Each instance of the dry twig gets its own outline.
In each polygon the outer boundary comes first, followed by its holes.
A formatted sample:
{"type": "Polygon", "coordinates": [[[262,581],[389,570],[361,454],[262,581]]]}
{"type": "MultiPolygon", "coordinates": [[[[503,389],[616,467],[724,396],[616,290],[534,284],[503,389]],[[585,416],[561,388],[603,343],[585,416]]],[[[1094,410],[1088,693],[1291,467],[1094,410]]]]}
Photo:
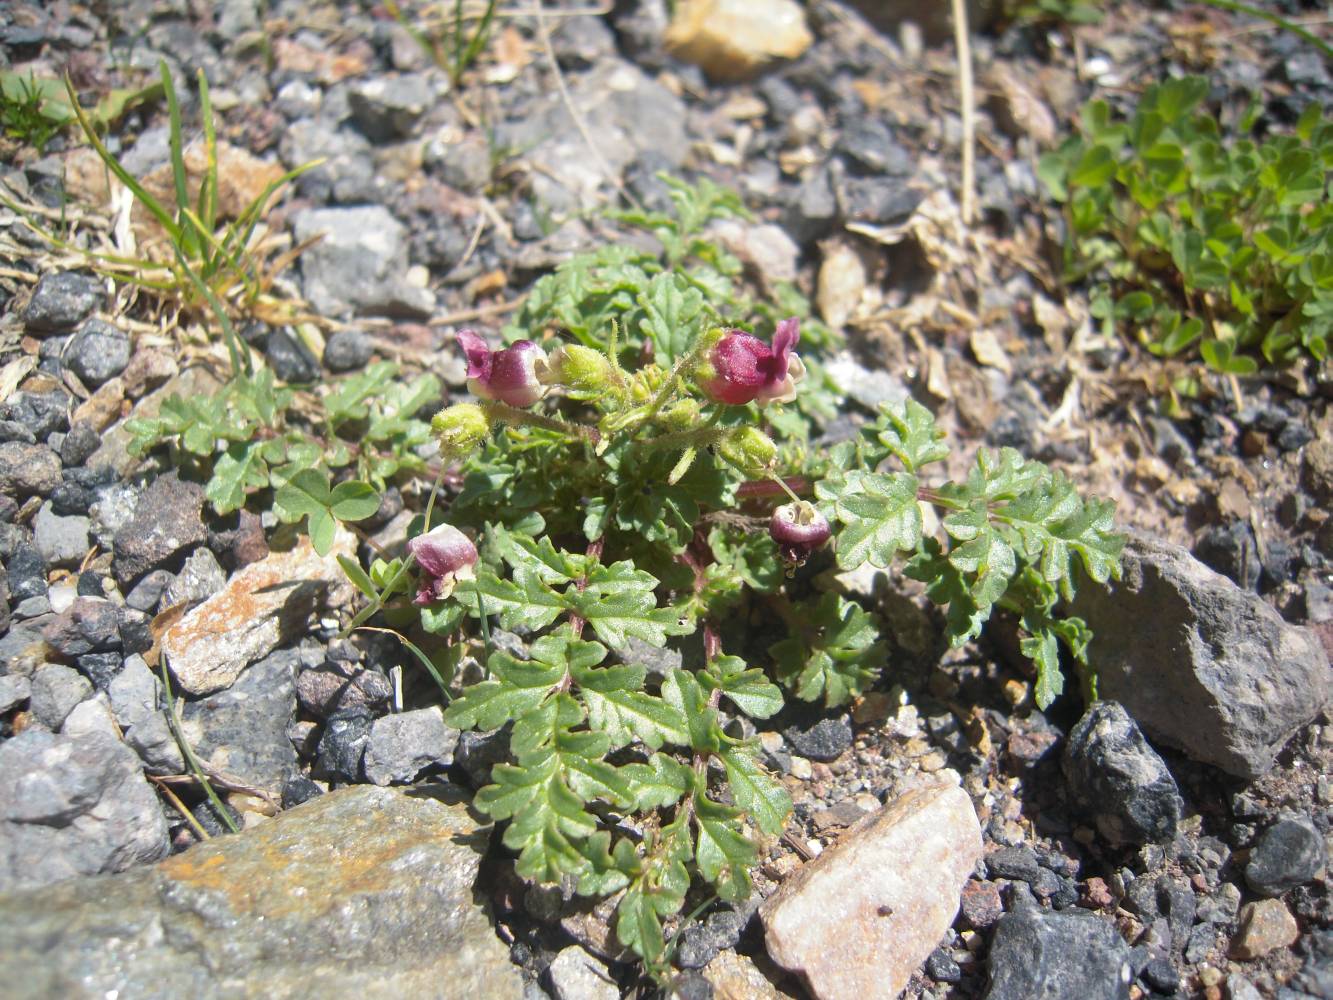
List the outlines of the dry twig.
{"type": "Polygon", "coordinates": [[[956,42],[962,122],[962,177],[960,199],[960,211],[963,222],[970,225],[975,216],[975,97],[969,36],[965,0],[951,0],[956,42]]]}

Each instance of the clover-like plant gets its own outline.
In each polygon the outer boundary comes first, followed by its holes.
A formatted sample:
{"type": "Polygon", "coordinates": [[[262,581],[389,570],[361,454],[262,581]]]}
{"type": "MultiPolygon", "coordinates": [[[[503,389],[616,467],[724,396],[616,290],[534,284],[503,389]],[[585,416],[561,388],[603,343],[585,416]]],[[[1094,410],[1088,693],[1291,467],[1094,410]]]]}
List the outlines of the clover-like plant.
{"type": "Polygon", "coordinates": [[[1022,618],[1023,649],[1038,665],[1037,699],[1043,706],[1060,692],[1059,643],[1081,658],[1089,634],[1081,621],[1058,615],[1058,599],[1073,592],[1076,562],[1097,582],[1116,574],[1121,540],[1111,529],[1112,504],[1081,499],[1067,479],[1010,451],[982,452],[965,482],[929,484],[923,471],[948,453],[930,414],[915,402],[888,408],[857,437],[815,454],[775,431],[808,382],[797,319],[783,320],[768,337],[712,324],[668,353],[670,362],[625,363],[644,356],[659,323],[651,306],[637,337],[620,323],[646,300],[640,288],[599,331],[494,349],[472,330],[458,334],[476,402],[458,402],[438,413],[432,424],[454,487],[451,501],[419,518],[405,558],[344,567],[371,600],[349,629],[381,610],[405,628],[412,607],[422,629],[443,639],[444,656],[410,645],[451,701],[445,716],[453,726],[495,733],[509,753],[474,799],[478,808],[501,822],[520,875],[594,897],[619,894],[614,933],[659,976],[669,967],[670,933],[694,886],[707,885],[695,898],[741,901],[751,890],[750,871],[789,819],[791,798],[765,765],[743,718],[768,719],[784,707],[784,693],[835,708],[861,695],[882,675],[887,655],[874,612],[840,595],[788,581],[831,537],[839,566],[888,566],[899,552],[946,610],[947,630],[956,644],[976,636],[994,606],[1010,609],[1022,618]],[[944,512],[942,538],[924,535],[921,500],[944,512]],[[522,638],[522,645],[490,641],[492,622],[522,638]],[[455,670],[471,652],[482,669],[455,670]]]}

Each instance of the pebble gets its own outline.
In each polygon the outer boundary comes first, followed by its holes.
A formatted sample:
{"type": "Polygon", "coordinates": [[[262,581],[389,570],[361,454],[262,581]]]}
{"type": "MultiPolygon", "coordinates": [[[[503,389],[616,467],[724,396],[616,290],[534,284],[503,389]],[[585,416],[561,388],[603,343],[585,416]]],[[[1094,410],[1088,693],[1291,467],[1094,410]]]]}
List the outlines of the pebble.
{"type": "Polygon", "coordinates": [[[0,492],[16,497],[39,496],[48,496],[61,484],[61,464],[58,455],[43,444],[30,444],[17,441],[0,442],[0,492]]]}
{"type": "Polygon", "coordinates": [[[428,290],[408,285],[404,277],[408,267],[406,233],[404,226],[380,205],[307,209],[295,213],[291,221],[297,241],[304,241],[322,233],[325,237],[302,254],[300,261],[304,293],[313,308],[322,315],[340,316],[355,312],[426,318],[434,307],[434,297],[428,290]]]}
{"type": "Polygon", "coordinates": [[[17,706],[29,700],[31,693],[31,683],[29,678],[21,675],[13,674],[0,675],[0,715],[10,712],[17,706]]]}
{"type": "Polygon", "coordinates": [[[95,278],[71,272],[56,272],[43,276],[37,285],[24,311],[24,323],[28,332],[40,335],[72,330],[104,302],[105,297],[101,284],[95,278]]]}
{"type": "Polygon", "coordinates": [[[305,711],[319,718],[324,718],[341,709],[363,706],[375,709],[385,706],[392,694],[392,685],[380,671],[366,668],[358,664],[330,661],[315,669],[304,669],[298,674],[296,687],[301,706],[305,711]]]}
{"type": "Polygon", "coordinates": [[[427,767],[438,767],[451,765],[460,734],[458,730],[445,725],[439,705],[382,717],[375,720],[371,728],[362,763],[366,779],[378,786],[411,781],[427,767]]]}
{"type": "Polygon", "coordinates": [[[101,437],[94,428],[85,422],[75,421],[66,435],[60,450],[60,456],[63,466],[67,468],[81,466],[97,449],[101,443],[101,437]]]}
{"type": "Polygon", "coordinates": [[[77,597],[68,609],[55,617],[44,629],[44,636],[49,646],[62,657],[73,658],[89,653],[118,649],[121,644],[118,627],[119,618],[116,606],[103,598],[77,597]]]}
{"type": "Polygon", "coordinates": [[[131,357],[131,347],[129,335],[116,326],[99,318],[94,317],[85,321],[78,331],[69,341],[63,353],[63,364],[90,388],[97,388],[126,369],[131,357]]]}
{"type": "Polygon", "coordinates": [[[124,735],[125,743],[140,756],[148,773],[159,775],[184,773],[185,765],[179,745],[171,731],[164,712],[158,707],[162,702],[161,685],[140,655],[132,655],[127,658],[121,670],[107,686],[107,694],[113,714],[124,735]]]}
{"type": "Polygon", "coordinates": [[[435,103],[437,96],[427,73],[408,73],[402,75],[373,78],[356,83],[347,91],[348,103],[354,121],[363,134],[373,142],[382,143],[408,138],[427,109],[435,103]]]}
{"type": "Polygon", "coordinates": [[[359,781],[362,776],[362,762],[373,724],[370,713],[363,706],[338,711],[328,719],[318,745],[317,772],[330,778],[349,783],[359,781]]]}
{"type": "Polygon", "coordinates": [[[620,990],[605,964],[577,945],[571,945],[559,951],[547,969],[546,977],[554,997],[558,1000],[620,1000],[620,990]]]}
{"type": "Polygon", "coordinates": [[[799,57],[814,41],[806,25],[804,11],[794,0],[682,0],[674,6],[672,18],[665,37],[666,46],[674,57],[699,65],[712,79],[727,81],[749,79],[775,59],[793,59],[799,57]]]}
{"type": "Polygon", "coordinates": [[[1294,943],[1299,935],[1299,928],[1293,916],[1282,901],[1277,899],[1264,899],[1244,905],[1240,912],[1238,933],[1231,939],[1230,956],[1242,960],[1252,960],[1294,943]]]}
{"type": "Polygon", "coordinates": [[[798,871],[759,907],[768,953],[781,967],[800,972],[820,1000],[897,995],[924,960],[932,953],[958,913],[960,892],[981,856],[982,833],[970,797],[955,784],[930,784],[910,789],[798,871]]]}
{"type": "Polygon", "coordinates": [[[271,330],[265,341],[265,357],[276,376],[284,382],[293,383],[309,383],[317,381],[321,373],[318,361],[300,338],[287,327],[271,330]]]}
{"type": "Polygon", "coordinates": [[[1309,819],[1304,817],[1282,818],[1264,832],[1251,852],[1245,871],[1246,883],[1261,896],[1276,897],[1296,887],[1311,882],[1327,863],[1326,845],[1323,836],[1309,819]]]}
{"type": "Polygon", "coordinates": [[[112,567],[117,580],[123,587],[136,581],[149,571],[162,568],[180,552],[206,541],[207,530],[202,520],[204,493],[200,485],[182,480],[173,472],[156,478],[139,496],[127,521],[115,532],[112,567]]]}
{"type": "Polygon", "coordinates": [[[358,370],[364,367],[371,358],[374,348],[373,343],[365,333],[356,329],[343,329],[332,334],[326,342],[323,354],[323,362],[330,372],[341,373],[358,370]]]}
{"type": "Polygon", "coordinates": [[[75,658],[79,671],[91,680],[97,691],[105,691],[114,678],[118,675],[123,663],[122,656],[118,650],[114,652],[88,653],[75,658]]]}
{"type": "Polygon", "coordinates": [[[1070,733],[1062,762],[1070,801],[1092,819],[1102,836],[1113,845],[1138,844],[1148,841],[1169,842],[1175,837],[1183,806],[1178,787],[1163,759],[1151,748],[1123,706],[1113,701],[1095,701],[1070,733]]]}
{"type": "Polygon", "coordinates": [[[853,733],[849,715],[841,715],[836,717],[820,719],[812,724],[795,723],[784,730],[783,735],[792,750],[809,760],[824,762],[834,761],[852,746],[853,733]]]}
{"type": "Polygon", "coordinates": [[[722,950],[737,945],[748,918],[730,907],[713,912],[704,920],[687,925],[681,933],[675,955],[676,964],[685,969],[701,969],[713,961],[722,950]]]}
{"type": "Polygon", "coordinates": [[[1131,951],[1109,921],[1073,910],[1059,913],[1043,910],[1031,903],[1024,903],[998,921],[988,960],[991,984],[986,1000],[1030,1000],[1034,997],[1077,997],[1081,1000],[1126,1000],[1131,979],[1131,951]]]}
{"type": "Polygon", "coordinates": [[[221,591],[226,586],[227,575],[210,549],[205,546],[198,546],[185,560],[179,573],[170,579],[161,594],[160,601],[161,607],[166,608],[185,603],[193,605],[203,601],[221,591]]]}
{"type": "Polygon", "coordinates": [[[67,567],[77,565],[89,551],[89,518],[82,516],[61,516],[54,511],[53,502],[49,500],[42,505],[33,521],[34,543],[47,566],[67,567]]]}

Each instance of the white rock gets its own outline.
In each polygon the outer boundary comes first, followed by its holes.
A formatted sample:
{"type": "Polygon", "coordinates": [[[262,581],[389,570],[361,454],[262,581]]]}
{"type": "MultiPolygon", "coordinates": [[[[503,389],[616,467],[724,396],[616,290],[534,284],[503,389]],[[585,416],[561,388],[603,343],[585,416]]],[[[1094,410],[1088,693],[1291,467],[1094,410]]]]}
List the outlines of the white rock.
{"type": "Polygon", "coordinates": [[[579,946],[571,945],[558,953],[548,969],[552,991],[557,1000],[620,1000],[620,991],[604,964],[579,946]]]}
{"type": "Polygon", "coordinates": [[[450,764],[461,733],[445,725],[441,708],[437,705],[426,708],[379,718],[373,724],[363,760],[363,768],[367,779],[378,785],[410,781],[427,766],[450,764]]]}
{"type": "Polygon", "coordinates": [[[964,790],[952,785],[930,784],[913,788],[847,834],[843,840],[806,865],[760,907],[769,954],[780,966],[802,974],[817,1000],[894,1000],[916,970],[935,948],[958,912],[961,888],[982,856],[982,833],[972,802],[964,790]]]}
{"type": "Polygon", "coordinates": [[[681,0],[677,5],[665,39],[669,51],[677,57],[696,64],[716,80],[737,80],[751,77],[775,58],[797,58],[811,45],[813,38],[805,23],[804,11],[794,0],[681,0]]]}

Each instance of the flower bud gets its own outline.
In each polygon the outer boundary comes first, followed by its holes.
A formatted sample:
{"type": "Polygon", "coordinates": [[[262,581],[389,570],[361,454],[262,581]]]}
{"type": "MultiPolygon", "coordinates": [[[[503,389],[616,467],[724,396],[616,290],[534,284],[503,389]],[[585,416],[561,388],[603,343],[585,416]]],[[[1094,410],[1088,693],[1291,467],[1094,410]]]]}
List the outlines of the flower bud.
{"type": "Polygon", "coordinates": [[[469,453],[490,434],[490,420],[480,406],[472,403],[458,403],[441,410],[432,418],[431,428],[438,441],[443,455],[447,458],[459,458],[469,453]]]}
{"type": "Polygon", "coordinates": [[[768,402],[788,402],[795,398],[797,384],[805,375],[805,366],[791,351],[799,338],[798,320],[792,318],[779,323],[770,346],[752,335],[739,330],[725,331],[705,352],[705,358],[695,375],[704,393],[715,402],[730,405],[742,405],[754,401],[762,405],[768,402]]]}
{"type": "Polygon", "coordinates": [[[686,398],[677,401],[663,412],[661,416],[662,422],[673,431],[684,431],[693,429],[701,423],[701,414],[700,407],[697,401],[691,398],[686,398]]]}
{"type": "Polygon", "coordinates": [[[769,534],[777,544],[784,561],[791,563],[800,563],[827,541],[831,534],[829,523],[813,504],[806,501],[797,501],[778,507],[772,514],[769,527],[769,534]]]}
{"type": "Polygon", "coordinates": [[[581,345],[565,344],[556,349],[549,357],[545,371],[538,371],[538,378],[546,385],[561,385],[580,394],[596,394],[605,390],[611,382],[611,366],[605,355],[598,351],[581,345]]]}
{"type": "Polygon", "coordinates": [[[424,605],[447,598],[452,593],[457,581],[474,579],[474,566],[479,556],[475,544],[462,532],[450,524],[442,524],[426,533],[407,541],[407,548],[422,570],[420,585],[414,603],[424,605]]]}
{"type": "Polygon", "coordinates": [[[496,351],[489,349],[484,340],[472,330],[464,329],[457,334],[456,339],[463,348],[468,360],[468,386],[476,396],[520,408],[529,406],[541,399],[547,390],[538,377],[539,370],[544,371],[547,365],[546,353],[532,341],[521,340],[502,350],[496,351]]]}
{"type": "Polygon", "coordinates": [[[768,472],[777,456],[777,447],[767,435],[752,426],[743,426],[730,431],[718,440],[716,448],[722,458],[749,476],[762,476],[768,472]]]}

